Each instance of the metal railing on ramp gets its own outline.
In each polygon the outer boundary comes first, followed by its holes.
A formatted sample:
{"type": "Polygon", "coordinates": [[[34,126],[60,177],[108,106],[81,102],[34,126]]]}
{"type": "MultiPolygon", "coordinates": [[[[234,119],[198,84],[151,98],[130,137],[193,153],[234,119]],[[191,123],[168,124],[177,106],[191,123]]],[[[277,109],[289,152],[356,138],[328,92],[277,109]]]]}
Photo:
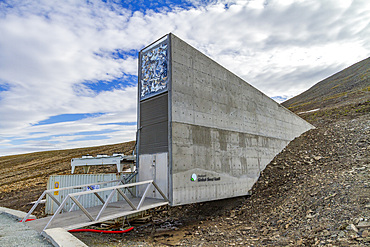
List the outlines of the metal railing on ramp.
{"type": "MultiPolygon", "coordinates": [[[[141,211],[148,192],[151,186],[151,185],[160,193],[164,200],[161,204],[157,202],[153,204],[153,207],[149,207],[152,205],[146,205],[146,209],[169,204],[169,200],[166,196],[153,180],[119,185],[123,181],[119,180],[110,181],[90,184],[88,184],[75,186],[49,190],[44,191],[35,204],[21,222],[25,222],[43,198],[47,195],[59,206],[55,213],[49,220],[43,230],[45,230],[57,216],[62,217],[63,212],[71,212],[76,205],[90,221],[83,225],[90,225],[102,221],[102,215],[105,211],[110,203],[110,201],[117,192],[131,208],[132,213],[141,211]],[[95,217],[79,202],[80,196],[94,194],[103,204],[95,217]],[[140,186],[142,185],[146,185],[146,187],[142,197],[137,200],[130,199],[124,192],[127,188],[140,186]],[[60,202],[53,196],[53,192],[63,190],[81,188],[85,188],[84,191],[71,193],[66,196],[62,202],[60,202]],[[98,189],[92,189],[92,185],[95,185],[107,183],[111,183],[113,182],[117,182],[116,186],[98,189]],[[107,199],[105,200],[99,196],[99,192],[111,191],[107,199]],[[65,210],[65,205],[70,199],[74,204],[70,210],[65,210]],[[86,190],[88,187],[91,190],[86,190]]],[[[113,214],[104,217],[104,220],[116,218],[131,213],[126,211],[113,214]]]]}

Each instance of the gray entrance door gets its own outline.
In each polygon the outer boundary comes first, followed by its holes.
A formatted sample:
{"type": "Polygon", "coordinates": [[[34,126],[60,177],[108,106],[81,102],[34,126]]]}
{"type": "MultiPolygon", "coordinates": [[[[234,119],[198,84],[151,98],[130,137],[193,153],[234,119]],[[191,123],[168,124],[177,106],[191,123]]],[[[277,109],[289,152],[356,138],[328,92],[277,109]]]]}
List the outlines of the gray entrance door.
{"type": "MultiPolygon", "coordinates": [[[[139,181],[153,180],[168,198],[168,153],[147,154],[139,155],[139,166],[138,173],[139,181]]],[[[157,198],[162,199],[162,196],[152,187],[150,191],[148,192],[147,197],[153,198],[157,198]]],[[[145,188],[139,188],[139,197],[144,193],[145,188]]]]}

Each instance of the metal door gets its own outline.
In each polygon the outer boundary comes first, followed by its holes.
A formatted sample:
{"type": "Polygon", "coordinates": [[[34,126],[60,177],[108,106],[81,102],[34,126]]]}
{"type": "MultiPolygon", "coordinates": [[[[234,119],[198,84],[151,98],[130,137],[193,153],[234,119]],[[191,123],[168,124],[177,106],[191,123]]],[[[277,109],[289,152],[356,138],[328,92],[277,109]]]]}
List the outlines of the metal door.
{"type": "MultiPolygon", "coordinates": [[[[168,153],[167,153],[148,154],[144,154],[139,156],[139,164],[138,175],[139,181],[153,180],[168,198],[168,153]]],[[[157,198],[162,199],[162,196],[155,190],[153,185],[151,189],[146,196],[152,198],[157,198]]],[[[145,188],[143,187],[138,189],[138,195],[141,196],[144,192],[145,188]]]]}

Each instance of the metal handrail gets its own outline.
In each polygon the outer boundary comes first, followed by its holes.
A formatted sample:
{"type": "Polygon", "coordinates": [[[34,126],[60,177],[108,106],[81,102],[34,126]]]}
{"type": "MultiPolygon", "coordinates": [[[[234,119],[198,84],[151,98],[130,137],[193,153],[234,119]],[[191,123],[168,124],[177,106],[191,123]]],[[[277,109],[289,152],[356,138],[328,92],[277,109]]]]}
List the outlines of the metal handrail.
{"type": "Polygon", "coordinates": [[[116,192],[118,192],[132,208],[134,210],[139,210],[143,204],[147,193],[149,191],[150,185],[153,185],[155,188],[161,195],[166,202],[170,202],[166,196],[158,186],[152,179],[147,181],[139,182],[121,185],[114,186],[100,189],[96,189],[92,191],[75,192],[67,195],[56,211],[47,224],[43,230],[47,228],[53,220],[63,209],[68,199],[71,199],[82,211],[89,219],[91,221],[98,221],[104,211],[110,202],[116,192]],[[112,191],[103,205],[101,209],[95,219],[78,200],[81,195],[85,195],[107,191],[112,190],[112,191]],[[135,206],[131,201],[120,189],[142,185],[146,185],[144,184],[148,184],[142,197],[139,202],[138,206],[135,206]]]}
{"type": "MultiPolygon", "coordinates": [[[[75,189],[80,188],[87,189],[85,188],[90,187],[90,189],[92,185],[98,185],[112,183],[116,182],[121,183],[119,182],[123,183],[123,181],[121,180],[113,180],[109,181],[100,182],[85,184],[66,187],[55,189],[53,189],[45,190],[33,206],[23,219],[22,222],[25,222],[36,208],[40,203],[43,198],[47,195],[59,206],[62,204],[53,196],[51,192],[60,191],[71,189],[75,189]]],[[[97,196],[99,200],[101,199],[99,195],[97,194],[96,190],[92,190],[92,194],[93,193],[97,196]]],[[[104,201],[101,203],[105,203],[104,201]]]]}

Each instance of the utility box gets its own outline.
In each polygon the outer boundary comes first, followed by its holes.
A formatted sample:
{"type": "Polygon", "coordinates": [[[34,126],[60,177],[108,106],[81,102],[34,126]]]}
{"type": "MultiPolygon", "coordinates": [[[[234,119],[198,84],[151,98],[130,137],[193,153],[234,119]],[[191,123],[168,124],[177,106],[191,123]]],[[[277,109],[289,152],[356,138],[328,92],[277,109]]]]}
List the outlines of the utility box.
{"type": "MultiPolygon", "coordinates": [[[[291,140],[314,127],[211,59],[172,34],[168,34],[139,52],[138,120],[137,161],[139,181],[153,179],[168,197],[172,206],[247,195],[265,167],[291,140]]],[[[160,198],[159,194],[150,191],[147,196],[160,198]]],[[[138,190],[139,195],[145,192],[138,190]]]]}
{"type": "MultiPolygon", "coordinates": [[[[117,180],[121,180],[124,181],[127,174],[119,173],[107,173],[105,174],[85,174],[63,175],[53,175],[49,177],[47,185],[47,190],[70,187],[72,186],[88,184],[117,180]]],[[[102,202],[95,195],[92,194],[81,197],[80,202],[83,205],[88,208],[100,205],[102,205],[102,202]]],[[[71,193],[81,192],[81,188],[76,188],[74,189],[69,189],[58,191],[54,191],[52,195],[61,203],[67,195],[71,193]]],[[[45,214],[54,214],[59,206],[47,195],[46,199],[45,214]]],[[[114,186],[118,184],[117,182],[112,182],[99,185],[92,185],[90,189],[99,189],[106,188],[114,186]]],[[[105,200],[107,199],[111,191],[100,192],[101,199],[105,200]]],[[[112,198],[110,202],[116,202],[123,199],[118,194],[112,198]]],[[[70,210],[74,203],[69,201],[66,204],[64,208],[66,210],[70,210]]],[[[135,188],[133,190],[130,194],[126,189],[125,193],[128,197],[132,193],[136,193],[135,188]]],[[[78,207],[74,207],[74,211],[79,209],[78,207]]],[[[136,182],[134,177],[131,182],[136,182]]]]}

